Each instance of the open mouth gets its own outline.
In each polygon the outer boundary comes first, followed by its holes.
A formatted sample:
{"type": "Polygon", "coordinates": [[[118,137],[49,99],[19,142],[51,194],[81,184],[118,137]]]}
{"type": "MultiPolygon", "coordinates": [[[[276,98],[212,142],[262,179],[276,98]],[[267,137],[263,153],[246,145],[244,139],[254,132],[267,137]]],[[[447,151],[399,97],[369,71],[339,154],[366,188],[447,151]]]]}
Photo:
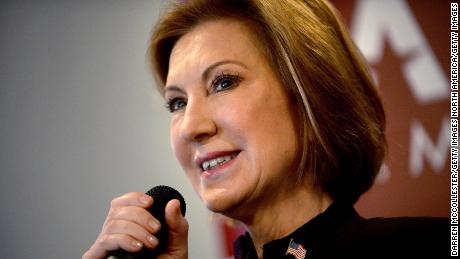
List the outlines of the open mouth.
{"type": "Polygon", "coordinates": [[[204,160],[200,165],[202,171],[207,171],[220,167],[220,166],[224,165],[232,160],[238,155],[240,151],[236,151],[236,152],[218,155],[208,159],[204,160]]]}

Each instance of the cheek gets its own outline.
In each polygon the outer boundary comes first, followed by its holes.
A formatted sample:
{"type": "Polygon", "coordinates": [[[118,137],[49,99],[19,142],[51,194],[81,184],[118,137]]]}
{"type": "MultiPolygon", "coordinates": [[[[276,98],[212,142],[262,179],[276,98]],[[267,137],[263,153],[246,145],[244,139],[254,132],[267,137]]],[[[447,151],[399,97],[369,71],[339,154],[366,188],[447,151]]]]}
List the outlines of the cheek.
{"type": "Polygon", "coordinates": [[[246,140],[249,144],[253,154],[258,156],[258,160],[269,163],[277,161],[281,158],[286,158],[282,161],[285,166],[291,163],[298,148],[296,142],[298,138],[297,133],[296,123],[289,109],[289,103],[286,97],[281,93],[274,91],[269,93],[259,95],[242,107],[246,107],[239,117],[240,127],[244,135],[246,140]]]}
{"type": "Polygon", "coordinates": [[[170,144],[174,154],[177,160],[178,160],[182,167],[184,167],[185,166],[186,152],[185,144],[181,139],[179,135],[179,124],[176,120],[172,119],[170,126],[170,144]]]}
{"type": "Polygon", "coordinates": [[[225,141],[229,141],[233,144],[241,148],[245,148],[240,145],[244,145],[247,140],[246,137],[250,130],[247,125],[253,120],[252,114],[248,114],[248,106],[247,97],[239,92],[235,92],[221,98],[217,98],[213,101],[211,111],[212,109],[214,115],[212,119],[218,129],[219,138],[225,141]]]}
{"type": "Polygon", "coordinates": [[[194,166],[191,164],[193,154],[189,146],[187,146],[186,142],[180,137],[178,128],[172,121],[170,129],[170,143],[174,154],[177,160],[181,166],[184,172],[189,179],[192,183],[196,190],[197,182],[197,177],[193,177],[194,173],[192,167],[194,166]]]}

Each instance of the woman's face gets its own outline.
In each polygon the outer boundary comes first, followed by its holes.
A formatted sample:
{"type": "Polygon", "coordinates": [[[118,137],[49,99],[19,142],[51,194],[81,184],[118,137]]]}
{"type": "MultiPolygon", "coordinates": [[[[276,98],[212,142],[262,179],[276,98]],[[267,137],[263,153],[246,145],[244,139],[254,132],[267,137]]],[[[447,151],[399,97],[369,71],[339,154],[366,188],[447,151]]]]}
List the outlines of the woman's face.
{"type": "Polygon", "coordinates": [[[198,193],[209,209],[233,216],[255,206],[262,206],[266,202],[281,200],[295,188],[296,174],[295,163],[298,151],[296,134],[297,130],[292,106],[286,92],[265,58],[259,50],[246,25],[240,22],[227,19],[202,23],[180,38],[172,50],[164,95],[172,112],[171,127],[171,142],[175,155],[198,193]]]}

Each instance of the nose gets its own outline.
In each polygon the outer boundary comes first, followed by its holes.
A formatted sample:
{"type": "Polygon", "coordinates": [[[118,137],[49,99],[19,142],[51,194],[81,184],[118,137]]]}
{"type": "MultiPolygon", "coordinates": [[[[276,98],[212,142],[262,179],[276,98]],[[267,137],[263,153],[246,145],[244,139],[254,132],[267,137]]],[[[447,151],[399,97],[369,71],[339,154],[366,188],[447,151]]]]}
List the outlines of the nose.
{"type": "Polygon", "coordinates": [[[212,112],[210,108],[206,104],[204,100],[193,100],[189,99],[185,111],[180,127],[180,135],[184,140],[192,142],[203,142],[211,137],[216,134],[217,128],[215,123],[212,117],[212,112]]]}

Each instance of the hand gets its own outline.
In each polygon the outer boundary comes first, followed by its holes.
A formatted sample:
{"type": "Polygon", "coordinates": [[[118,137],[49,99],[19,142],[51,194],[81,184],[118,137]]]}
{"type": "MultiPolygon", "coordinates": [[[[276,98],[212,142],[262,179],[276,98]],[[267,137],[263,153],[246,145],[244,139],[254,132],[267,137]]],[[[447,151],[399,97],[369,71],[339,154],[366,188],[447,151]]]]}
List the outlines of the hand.
{"type": "MultiPolygon", "coordinates": [[[[138,192],[128,193],[112,200],[110,209],[99,236],[87,252],[83,255],[82,259],[97,259],[106,258],[110,252],[118,249],[122,249],[129,252],[136,252],[141,250],[143,246],[152,249],[156,248],[159,242],[155,235],[161,227],[159,221],[152,216],[146,209],[150,207],[154,202],[153,198],[143,193],[138,192]]],[[[178,259],[187,258],[188,254],[188,223],[182,215],[180,211],[180,204],[178,200],[170,200],[166,206],[165,213],[166,224],[168,225],[168,246],[163,253],[157,256],[158,259],[178,259]]]]}

